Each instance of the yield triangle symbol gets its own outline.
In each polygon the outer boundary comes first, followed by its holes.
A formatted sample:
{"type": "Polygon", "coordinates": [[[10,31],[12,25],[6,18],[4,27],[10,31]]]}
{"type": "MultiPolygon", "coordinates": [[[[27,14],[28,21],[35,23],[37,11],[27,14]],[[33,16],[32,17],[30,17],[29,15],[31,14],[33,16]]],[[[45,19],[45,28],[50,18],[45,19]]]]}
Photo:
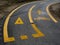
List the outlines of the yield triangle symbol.
{"type": "Polygon", "coordinates": [[[19,17],[18,17],[15,23],[16,24],[24,24],[21,18],[19,17]]]}

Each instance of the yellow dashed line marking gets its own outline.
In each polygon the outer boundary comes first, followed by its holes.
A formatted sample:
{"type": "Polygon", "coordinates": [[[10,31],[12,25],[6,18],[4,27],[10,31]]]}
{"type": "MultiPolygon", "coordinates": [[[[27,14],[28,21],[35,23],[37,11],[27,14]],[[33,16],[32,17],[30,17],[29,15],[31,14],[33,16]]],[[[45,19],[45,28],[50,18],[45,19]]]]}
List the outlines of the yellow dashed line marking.
{"type": "Polygon", "coordinates": [[[23,40],[27,40],[28,38],[28,36],[26,35],[20,36],[20,39],[23,40]]]}

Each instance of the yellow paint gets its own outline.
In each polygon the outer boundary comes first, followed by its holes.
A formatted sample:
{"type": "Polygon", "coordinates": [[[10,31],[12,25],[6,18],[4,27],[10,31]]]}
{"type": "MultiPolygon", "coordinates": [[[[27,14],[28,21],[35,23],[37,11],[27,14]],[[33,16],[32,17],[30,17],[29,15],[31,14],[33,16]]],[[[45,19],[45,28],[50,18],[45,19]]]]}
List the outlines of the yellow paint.
{"type": "Polygon", "coordinates": [[[33,34],[31,35],[35,38],[44,37],[44,35],[37,33],[38,34],[33,34]]]}
{"type": "MultiPolygon", "coordinates": [[[[28,4],[30,4],[31,3],[27,3],[27,4],[21,5],[12,11],[6,18],[5,23],[4,21],[3,32],[4,42],[10,42],[15,41],[15,38],[13,37],[8,37],[8,28],[7,30],[8,26],[8,23],[10,18],[13,14],[13,13],[19,9],[20,8],[28,4]]],[[[34,1],[34,3],[35,3],[35,2],[34,1]]]]}
{"type": "MultiPolygon", "coordinates": [[[[24,5],[20,6],[11,12],[7,17],[4,23],[4,27],[3,27],[3,37],[4,37],[4,42],[12,42],[12,41],[15,41],[15,38],[14,37],[8,37],[8,29],[7,28],[8,27],[8,22],[9,22],[10,17],[13,15],[14,12],[17,11],[20,8],[28,4],[24,4],[24,5]]],[[[29,3],[28,3],[29,4],[29,3]]]]}
{"type": "Polygon", "coordinates": [[[32,10],[35,6],[36,5],[32,6],[29,10],[28,14],[30,22],[30,23],[34,23],[32,19],[31,12],[32,14],[32,10]]]}
{"type": "MultiPolygon", "coordinates": [[[[13,37],[8,37],[8,28],[7,30],[8,26],[8,23],[10,18],[13,14],[13,13],[19,9],[20,8],[28,4],[30,4],[31,3],[27,3],[27,4],[21,5],[12,11],[7,17],[4,23],[3,30],[3,32],[4,42],[10,42],[15,41],[15,38],[13,37]]],[[[33,21],[29,21],[32,22],[33,24],[33,21]]],[[[33,2],[36,3],[36,2],[37,1],[33,2]]],[[[31,18],[30,15],[29,17],[31,18]]],[[[38,0],[37,2],[39,2],[38,0]]]]}
{"type": "Polygon", "coordinates": [[[33,19],[38,21],[39,20],[51,20],[49,18],[43,17],[36,17],[38,18],[35,18],[33,19]]]}
{"type": "MultiPolygon", "coordinates": [[[[36,34],[32,34],[33,37],[35,38],[44,36],[44,34],[37,28],[35,24],[31,24],[31,25],[34,29],[36,33],[37,32],[36,34]]],[[[32,17],[32,11],[35,6],[34,4],[29,10],[28,15],[30,22],[30,23],[34,23],[32,17]]]]}
{"type": "Polygon", "coordinates": [[[21,18],[19,16],[15,23],[16,24],[24,24],[21,18]]]}
{"type": "Polygon", "coordinates": [[[51,4],[47,6],[46,9],[47,12],[51,19],[56,23],[58,22],[52,15],[49,10],[49,7],[53,4],[51,4]]]}
{"type": "Polygon", "coordinates": [[[36,26],[35,24],[31,24],[34,29],[34,30],[36,33],[37,34],[33,34],[31,35],[35,38],[39,37],[43,37],[44,35],[36,26]]]}
{"type": "Polygon", "coordinates": [[[7,24],[8,26],[8,20],[10,19],[6,18],[4,25],[3,32],[4,42],[8,42],[15,41],[15,38],[13,37],[8,37],[8,33],[7,26],[8,28],[7,24]]]}
{"type": "Polygon", "coordinates": [[[22,36],[20,36],[21,40],[25,40],[29,38],[25,35],[22,36]]]}
{"type": "Polygon", "coordinates": [[[41,10],[37,10],[37,12],[39,15],[43,12],[41,10]]]}

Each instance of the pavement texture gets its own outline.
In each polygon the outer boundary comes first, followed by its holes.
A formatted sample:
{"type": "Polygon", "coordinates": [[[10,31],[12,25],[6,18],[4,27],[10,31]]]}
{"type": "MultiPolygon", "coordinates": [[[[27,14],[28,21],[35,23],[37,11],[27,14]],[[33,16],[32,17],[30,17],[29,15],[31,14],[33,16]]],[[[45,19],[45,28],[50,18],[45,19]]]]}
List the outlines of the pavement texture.
{"type": "Polygon", "coordinates": [[[51,1],[43,2],[43,1],[35,1],[35,2],[31,2],[23,5],[25,5],[20,8],[12,14],[12,16],[11,15],[9,21],[7,29],[8,28],[8,34],[9,34],[9,37],[13,36],[15,38],[15,41],[12,42],[7,42],[7,43],[5,43],[4,45],[60,45],[60,35],[59,35],[60,34],[60,30],[59,29],[60,29],[60,25],[59,24],[60,24],[60,22],[55,23],[50,17],[48,14],[46,10],[46,8],[49,4],[51,4],[51,3],[56,3],[59,2],[59,0],[56,1],[53,1],[51,0],[51,1]],[[23,21],[23,24],[15,24],[16,21],[18,18],[21,18],[21,20],[23,21]],[[23,36],[23,35],[27,35],[28,39],[25,40],[22,40],[20,37],[22,35],[23,36]],[[36,35],[37,36],[37,38],[32,36],[32,34],[38,34],[38,36],[36,35]],[[31,16],[32,20],[30,20],[29,15],[31,16]],[[38,31],[35,30],[38,30],[38,31]],[[42,34],[42,35],[39,35],[42,34]],[[35,27],[35,26],[37,26],[35,27]],[[38,32],[38,31],[40,31],[38,32]],[[33,21],[32,21],[33,20],[33,21]],[[34,26],[33,25],[34,25],[34,26]],[[35,27],[35,28],[34,27],[35,27]],[[36,28],[37,27],[37,28],[36,28]],[[38,30],[39,29],[39,30],[38,30]],[[41,33],[40,33],[41,32],[41,33]]]}

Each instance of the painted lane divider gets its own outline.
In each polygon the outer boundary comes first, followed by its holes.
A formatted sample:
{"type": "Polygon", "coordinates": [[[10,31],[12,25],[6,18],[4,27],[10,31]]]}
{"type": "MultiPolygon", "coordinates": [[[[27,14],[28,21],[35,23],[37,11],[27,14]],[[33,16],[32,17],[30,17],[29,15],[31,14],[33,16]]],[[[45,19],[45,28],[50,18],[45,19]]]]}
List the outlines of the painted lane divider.
{"type": "Polygon", "coordinates": [[[33,8],[37,5],[33,5],[29,10],[28,15],[31,25],[36,33],[37,34],[33,34],[31,35],[35,38],[44,37],[45,36],[37,27],[34,23],[32,17],[32,12],[33,8]]]}
{"type": "Polygon", "coordinates": [[[20,39],[23,40],[27,40],[28,38],[28,36],[27,35],[24,35],[20,36],[20,39]]]}
{"type": "Polygon", "coordinates": [[[35,38],[44,37],[44,34],[37,28],[35,24],[31,24],[34,29],[34,30],[36,33],[37,34],[33,34],[31,35],[35,38]]]}
{"type": "Polygon", "coordinates": [[[47,6],[46,9],[47,12],[50,18],[56,23],[58,23],[58,22],[52,15],[49,10],[49,7],[53,4],[51,4],[47,6]]]}

